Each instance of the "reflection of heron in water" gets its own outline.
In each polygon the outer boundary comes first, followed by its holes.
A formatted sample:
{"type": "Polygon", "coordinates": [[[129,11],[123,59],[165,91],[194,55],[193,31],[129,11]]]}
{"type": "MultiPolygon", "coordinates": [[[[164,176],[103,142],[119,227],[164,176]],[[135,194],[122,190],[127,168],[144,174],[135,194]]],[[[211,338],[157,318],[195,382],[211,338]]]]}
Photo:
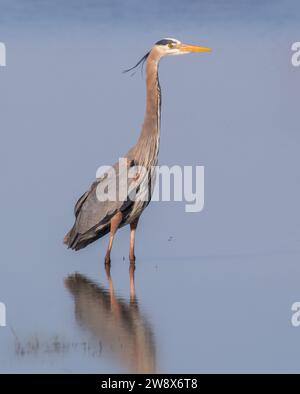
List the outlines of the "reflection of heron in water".
{"type": "Polygon", "coordinates": [[[134,277],[135,265],[130,263],[130,302],[127,302],[123,299],[115,295],[112,281],[110,273],[110,265],[106,265],[106,272],[109,284],[109,290],[105,289],[101,286],[93,282],[81,274],[76,273],[66,278],[65,282],[66,286],[73,296],[75,303],[75,313],[78,323],[86,327],[112,351],[131,372],[142,373],[147,373],[156,372],[155,351],[155,346],[153,334],[151,328],[139,309],[138,302],[135,293],[134,277]]]}

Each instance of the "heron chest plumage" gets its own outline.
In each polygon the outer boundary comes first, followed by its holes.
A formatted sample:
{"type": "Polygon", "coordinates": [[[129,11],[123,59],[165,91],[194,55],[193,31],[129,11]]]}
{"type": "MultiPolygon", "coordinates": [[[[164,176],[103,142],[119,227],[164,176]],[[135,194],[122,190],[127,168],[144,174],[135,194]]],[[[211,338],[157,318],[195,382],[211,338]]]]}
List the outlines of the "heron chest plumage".
{"type": "Polygon", "coordinates": [[[158,59],[156,53],[151,53],[148,58],[146,69],[146,73],[147,99],[145,116],[140,136],[137,143],[131,151],[131,157],[137,165],[142,167],[142,176],[137,183],[137,191],[135,200],[132,205],[131,211],[126,219],[126,224],[131,222],[137,219],[145,208],[150,202],[155,182],[155,166],[157,165],[160,141],[160,128],[161,106],[161,92],[158,75],[158,59]]]}

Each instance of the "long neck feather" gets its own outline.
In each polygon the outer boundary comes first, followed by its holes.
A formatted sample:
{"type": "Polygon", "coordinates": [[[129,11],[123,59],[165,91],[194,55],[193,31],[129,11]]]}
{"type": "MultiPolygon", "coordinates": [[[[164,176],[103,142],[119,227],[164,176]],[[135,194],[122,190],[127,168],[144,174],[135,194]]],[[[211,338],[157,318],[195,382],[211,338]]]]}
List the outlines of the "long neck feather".
{"type": "Polygon", "coordinates": [[[139,164],[147,167],[152,165],[156,165],[159,147],[160,127],[160,116],[161,96],[158,75],[158,69],[159,57],[155,52],[151,52],[147,60],[146,71],[146,86],[147,90],[146,111],[144,121],[139,139],[135,147],[135,158],[139,164]]]}

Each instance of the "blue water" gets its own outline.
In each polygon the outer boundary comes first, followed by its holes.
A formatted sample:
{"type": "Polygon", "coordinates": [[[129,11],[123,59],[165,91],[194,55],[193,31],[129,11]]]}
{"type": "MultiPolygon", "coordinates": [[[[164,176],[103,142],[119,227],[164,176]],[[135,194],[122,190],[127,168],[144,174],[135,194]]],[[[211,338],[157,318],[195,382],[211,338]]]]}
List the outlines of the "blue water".
{"type": "Polygon", "coordinates": [[[0,327],[0,372],[299,372],[299,329],[291,325],[291,304],[300,300],[299,277],[300,238],[299,135],[298,114],[300,70],[291,66],[291,46],[299,37],[300,7],[296,1],[279,2],[201,1],[128,2],[114,1],[0,1],[0,40],[7,46],[7,68],[0,68],[1,174],[1,232],[0,299],[7,307],[7,327],[0,327]],[[138,228],[134,288],[130,278],[128,256],[129,229],[125,227],[117,235],[112,256],[111,278],[103,265],[107,238],[102,239],[80,252],[67,251],[61,241],[73,221],[73,207],[76,200],[91,183],[99,166],[114,163],[137,139],[144,114],[145,82],[138,72],[133,78],[120,72],[135,64],[157,40],[167,36],[213,48],[213,53],[164,59],[159,69],[163,96],[160,165],[205,165],[205,207],[201,213],[185,213],[184,202],[157,202],[150,204],[142,217],[138,228]]]}

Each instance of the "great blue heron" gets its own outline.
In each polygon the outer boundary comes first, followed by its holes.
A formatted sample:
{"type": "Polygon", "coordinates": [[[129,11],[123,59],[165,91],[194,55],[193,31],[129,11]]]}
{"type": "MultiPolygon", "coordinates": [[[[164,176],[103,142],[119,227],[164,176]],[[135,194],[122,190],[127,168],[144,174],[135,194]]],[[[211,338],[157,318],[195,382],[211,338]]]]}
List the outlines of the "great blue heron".
{"type": "Polygon", "coordinates": [[[110,256],[114,238],[117,229],[130,223],[130,249],[129,256],[130,262],[135,262],[134,250],[136,229],[140,215],[149,203],[152,195],[155,173],[154,168],[157,162],[159,148],[160,126],[161,93],[158,76],[158,68],[159,62],[163,56],[186,54],[194,52],[209,52],[210,48],[184,44],[174,38],[166,38],[157,42],[149,52],[132,68],[125,71],[130,71],[142,63],[146,62],[146,78],[147,98],[145,118],[138,141],[125,156],[128,168],[132,166],[146,170],[137,173],[134,177],[128,180],[128,173],[121,172],[119,163],[116,163],[113,167],[117,180],[126,177],[125,183],[128,187],[126,195],[127,199],[103,200],[99,194],[99,187],[105,180],[107,175],[97,178],[88,191],[82,195],[75,206],[75,224],[65,237],[64,242],[71,248],[77,250],[83,248],[90,243],[110,232],[110,237],[105,259],[105,263],[110,263],[110,256]],[[134,192],[135,198],[130,198],[128,189],[134,192]],[[147,197],[143,198],[146,192],[147,197]]]}

